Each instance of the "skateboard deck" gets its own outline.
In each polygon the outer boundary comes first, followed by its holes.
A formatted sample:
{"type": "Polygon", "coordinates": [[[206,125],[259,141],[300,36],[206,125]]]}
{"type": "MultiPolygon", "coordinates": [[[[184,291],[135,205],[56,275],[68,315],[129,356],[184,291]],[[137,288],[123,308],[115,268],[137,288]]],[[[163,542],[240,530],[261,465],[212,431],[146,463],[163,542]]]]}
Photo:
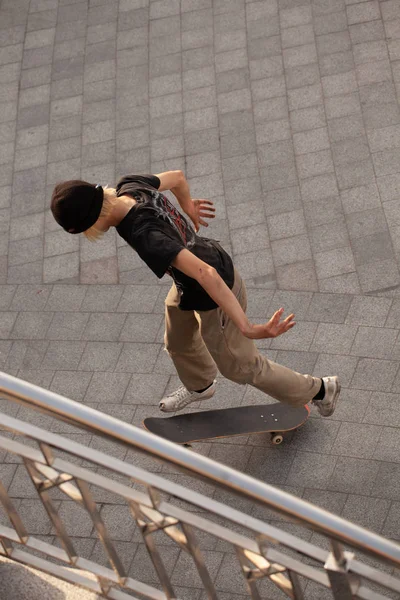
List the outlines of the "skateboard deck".
{"type": "Polygon", "coordinates": [[[148,431],[174,442],[187,445],[192,442],[210,439],[258,433],[270,433],[272,442],[276,444],[282,443],[284,432],[296,429],[306,422],[310,413],[310,409],[308,405],[300,407],[291,407],[278,402],[271,404],[264,404],[181,414],[166,418],[151,417],[144,419],[143,425],[148,431]]]}

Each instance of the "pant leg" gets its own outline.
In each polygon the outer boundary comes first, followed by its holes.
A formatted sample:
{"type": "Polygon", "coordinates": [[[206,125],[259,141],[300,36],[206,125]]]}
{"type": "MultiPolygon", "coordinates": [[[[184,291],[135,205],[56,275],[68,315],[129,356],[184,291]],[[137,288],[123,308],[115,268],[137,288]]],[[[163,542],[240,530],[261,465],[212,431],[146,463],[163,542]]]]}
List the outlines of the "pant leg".
{"type": "MultiPolygon", "coordinates": [[[[260,353],[252,340],[243,336],[241,332],[219,307],[212,311],[203,311],[199,313],[201,321],[203,339],[219,370],[226,378],[241,384],[249,384],[278,400],[291,405],[300,406],[309,402],[319,391],[321,383],[320,379],[307,375],[303,375],[267,359],[268,358],[260,353]]],[[[233,291],[237,297],[243,309],[246,310],[247,300],[245,285],[236,271],[233,291]]]]}
{"type": "Polygon", "coordinates": [[[165,347],[173,362],[182,383],[191,391],[203,389],[212,383],[217,373],[217,367],[201,336],[199,321],[194,311],[182,311],[179,307],[179,294],[174,283],[165,299],[165,347]]]}

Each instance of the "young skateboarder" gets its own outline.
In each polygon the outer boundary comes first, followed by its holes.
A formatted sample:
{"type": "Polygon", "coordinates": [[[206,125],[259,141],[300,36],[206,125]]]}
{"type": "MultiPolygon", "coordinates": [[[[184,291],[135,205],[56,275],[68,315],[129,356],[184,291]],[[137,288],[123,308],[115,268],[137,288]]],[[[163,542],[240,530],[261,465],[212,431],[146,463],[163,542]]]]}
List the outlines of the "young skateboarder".
{"type": "Polygon", "coordinates": [[[252,324],[246,316],[247,303],[245,286],[230,257],[216,241],[197,235],[200,225],[208,226],[206,219],[215,217],[213,202],[201,199],[192,199],[187,181],[181,171],[169,171],[155,175],[133,175],[123,177],[114,189],[77,180],[67,181],[56,185],[51,199],[51,209],[56,220],[70,234],[84,233],[89,240],[96,240],[113,225],[118,233],[138,254],[159,279],[167,273],[174,281],[165,301],[165,346],[174,364],[183,386],[160,401],[160,409],[165,412],[177,411],[194,401],[208,399],[214,396],[217,370],[225,377],[240,384],[250,384],[278,400],[293,406],[300,406],[312,401],[322,416],[329,416],[334,412],[340,389],[337,376],[318,378],[298,373],[271,361],[258,352],[253,340],[276,337],[290,330],[295,325],[293,313],[283,319],[283,308],[278,309],[269,321],[263,324],[252,324]],[[189,218],[195,227],[177,210],[161,192],[170,189],[177,199],[182,210],[189,218]]]}

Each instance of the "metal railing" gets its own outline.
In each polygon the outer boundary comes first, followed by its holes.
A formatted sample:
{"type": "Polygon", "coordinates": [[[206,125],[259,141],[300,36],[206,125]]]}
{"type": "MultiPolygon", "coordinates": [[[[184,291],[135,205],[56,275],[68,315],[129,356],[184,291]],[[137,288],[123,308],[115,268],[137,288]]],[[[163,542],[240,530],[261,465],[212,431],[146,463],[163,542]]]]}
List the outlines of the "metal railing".
{"type": "Polygon", "coordinates": [[[309,582],[330,589],[334,600],[369,599],[400,598],[400,580],[390,572],[400,566],[400,546],[395,543],[287,493],[187,449],[83,405],[0,372],[0,397],[15,401],[125,445],[131,449],[184,470],[185,474],[220,487],[270,509],[326,538],[328,551],[266,522],[193,490],[192,484],[185,487],[164,477],[0,412],[0,426],[11,434],[0,436],[0,449],[20,458],[48,515],[61,548],[30,534],[6,486],[0,482],[0,499],[12,527],[0,524],[0,554],[19,562],[39,569],[115,600],[142,598],[158,600],[179,598],[163,558],[163,546],[159,544],[158,535],[166,536],[167,542],[188,553],[198,577],[195,586],[206,591],[208,599],[217,599],[221,591],[211,572],[199,538],[205,535],[228,545],[236,559],[249,597],[259,600],[267,593],[269,598],[287,597],[297,600],[306,600],[309,582]],[[100,491],[116,495],[128,510],[133,523],[142,537],[158,578],[159,588],[129,575],[102,513],[100,491]],[[60,494],[84,509],[110,563],[107,567],[79,555],[58,508],[60,494]],[[356,549],[378,561],[377,568],[354,558],[356,549]]]}

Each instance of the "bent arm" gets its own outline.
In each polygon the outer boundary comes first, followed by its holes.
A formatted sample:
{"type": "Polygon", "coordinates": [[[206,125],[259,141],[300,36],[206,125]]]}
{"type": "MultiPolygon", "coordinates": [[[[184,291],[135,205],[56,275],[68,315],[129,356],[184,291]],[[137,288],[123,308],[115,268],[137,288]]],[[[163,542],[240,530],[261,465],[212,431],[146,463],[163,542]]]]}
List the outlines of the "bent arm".
{"type": "Polygon", "coordinates": [[[263,324],[252,324],[248,319],[240,304],[235,296],[214,268],[198,258],[187,249],[184,249],[180,251],[172,262],[172,266],[196,280],[216,303],[228,316],[238,328],[244,336],[253,339],[274,338],[288,331],[295,325],[294,314],[291,314],[282,321],[283,307],[276,311],[269,321],[263,324]]]}
{"type": "Polygon", "coordinates": [[[192,200],[188,183],[183,172],[180,169],[175,171],[169,171],[157,174],[156,176],[160,179],[160,184],[159,191],[170,190],[175,196],[184,212],[190,211],[192,200]]]}
{"type": "Polygon", "coordinates": [[[245,336],[250,337],[251,325],[246,315],[235,296],[214,268],[209,265],[197,257],[187,249],[183,249],[175,258],[171,265],[196,280],[216,303],[228,316],[235,324],[245,336]]]}

